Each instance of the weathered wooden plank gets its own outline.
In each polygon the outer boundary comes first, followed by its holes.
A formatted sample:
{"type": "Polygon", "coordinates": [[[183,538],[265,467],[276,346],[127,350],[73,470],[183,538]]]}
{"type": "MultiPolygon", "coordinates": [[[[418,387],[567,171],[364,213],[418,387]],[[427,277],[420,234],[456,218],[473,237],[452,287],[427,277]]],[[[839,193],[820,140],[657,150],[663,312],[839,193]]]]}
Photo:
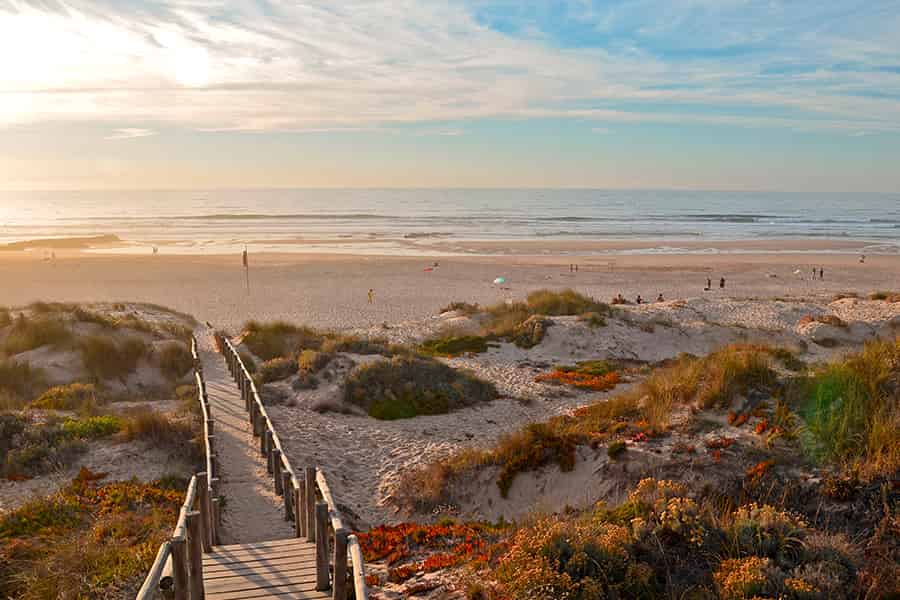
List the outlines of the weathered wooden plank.
{"type": "Polygon", "coordinates": [[[232,592],[220,592],[206,595],[208,600],[264,600],[266,599],[281,600],[289,598],[296,600],[330,600],[330,596],[326,593],[302,589],[292,586],[281,586],[250,591],[232,592]]]}
{"type": "Polygon", "coordinates": [[[311,574],[300,572],[294,573],[258,574],[254,573],[227,578],[210,580],[204,582],[206,593],[232,591],[243,591],[269,587],[294,585],[303,588],[313,590],[315,585],[315,573],[311,574]]]}
{"type": "Polygon", "coordinates": [[[301,539],[292,538],[284,538],[259,542],[240,544],[232,544],[217,546],[211,556],[224,552],[247,549],[255,549],[253,550],[286,546],[313,547],[313,545],[301,539]]]}
{"type": "MultiPolygon", "coordinates": [[[[256,563],[269,561],[275,559],[273,555],[245,554],[241,553],[228,556],[216,561],[204,562],[204,568],[211,568],[217,566],[223,566],[232,565],[236,563],[256,563]]],[[[295,551],[286,551],[277,554],[277,558],[291,558],[297,561],[315,561],[315,553],[295,551]]]]}
{"type": "Polygon", "coordinates": [[[314,561],[299,561],[290,558],[286,559],[276,559],[269,561],[264,561],[253,563],[237,563],[230,565],[212,567],[204,569],[204,578],[208,580],[213,579],[244,574],[251,572],[261,573],[305,570],[314,571],[316,566],[314,561]]]}

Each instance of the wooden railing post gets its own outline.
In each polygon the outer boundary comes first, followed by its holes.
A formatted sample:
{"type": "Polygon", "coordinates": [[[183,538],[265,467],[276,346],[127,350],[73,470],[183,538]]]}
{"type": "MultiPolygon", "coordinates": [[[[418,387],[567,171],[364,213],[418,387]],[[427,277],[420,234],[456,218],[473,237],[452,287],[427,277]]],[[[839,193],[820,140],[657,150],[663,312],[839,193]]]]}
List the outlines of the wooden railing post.
{"type": "Polygon", "coordinates": [[[342,528],[334,532],[334,561],[333,584],[333,600],[346,600],[347,596],[347,549],[349,533],[348,530],[342,528]]]}
{"type": "Polygon", "coordinates": [[[282,471],[282,490],[284,501],[285,514],[284,515],[285,521],[290,521],[294,518],[292,505],[294,494],[293,494],[291,473],[286,470],[282,471]]]}
{"type": "Polygon", "coordinates": [[[283,492],[282,487],[281,472],[282,468],[281,453],[279,449],[275,448],[272,452],[274,487],[275,493],[280,496],[283,492]]]}
{"type": "Polygon", "coordinates": [[[267,457],[269,442],[270,433],[267,429],[260,437],[260,456],[267,457]]]}
{"type": "Polygon", "coordinates": [[[207,553],[211,551],[212,543],[212,530],[210,510],[211,509],[208,485],[207,473],[203,472],[197,474],[197,503],[200,510],[202,531],[201,536],[203,552],[207,553]]]}
{"type": "Polygon", "coordinates": [[[306,538],[308,542],[314,542],[316,539],[315,512],[316,498],[316,484],[315,477],[316,471],[315,467],[306,467],[305,473],[306,509],[306,516],[305,520],[306,528],[306,538]]]}
{"type": "Polygon", "coordinates": [[[220,511],[221,507],[219,494],[220,480],[217,476],[210,480],[210,489],[212,493],[210,501],[211,531],[212,529],[211,544],[215,546],[220,544],[219,531],[221,520],[220,511]]]}
{"type": "Polygon", "coordinates": [[[189,582],[187,568],[187,552],[186,541],[183,535],[171,539],[173,589],[175,600],[188,600],[189,586],[189,582]]]}
{"type": "Polygon", "coordinates": [[[315,504],[316,556],[316,590],[321,591],[328,590],[330,586],[329,575],[328,539],[327,532],[328,508],[326,503],[321,502],[315,504]]]}
{"type": "Polygon", "coordinates": [[[305,486],[303,482],[297,480],[297,487],[293,490],[294,498],[293,506],[294,512],[294,516],[295,534],[297,538],[305,537],[306,533],[305,526],[305,486]]]}
{"type": "Polygon", "coordinates": [[[274,443],[274,439],[273,432],[267,428],[265,434],[267,453],[266,452],[267,466],[267,470],[270,474],[274,473],[274,469],[272,457],[273,457],[273,451],[275,450],[274,443]]]}
{"type": "Polygon", "coordinates": [[[196,511],[190,511],[186,516],[188,535],[188,567],[190,583],[190,600],[203,600],[205,596],[203,580],[202,559],[203,552],[200,514],[196,511]]]}

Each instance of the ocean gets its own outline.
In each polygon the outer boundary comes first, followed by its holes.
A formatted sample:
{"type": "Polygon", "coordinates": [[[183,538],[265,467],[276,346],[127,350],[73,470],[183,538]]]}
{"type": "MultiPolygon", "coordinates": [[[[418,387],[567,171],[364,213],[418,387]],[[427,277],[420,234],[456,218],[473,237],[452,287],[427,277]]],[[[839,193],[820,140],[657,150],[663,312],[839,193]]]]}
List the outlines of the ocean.
{"type": "Polygon", "coordinates": [[[112,234],[125,242],[120,251],[147,251],[151,245],[179,252],[230,251],[245,244],[256,250],[301,251],[332,249],[353,250],[358,242],[387,253],[417,253],[411,239],[421,246],[435,240],[655,240],[657,247],[638,251],[676,252],[680,241],[715,242],[738,240],[819,239],[857,240],[867,253],[900,253],[900,193],[800,193],[633,190],[504,189],[500,190],[439,189],[410,190],[328,189],[273,190],[47,192],[0,192],[0,244],[44,238],[66,238],[112,234]]]}

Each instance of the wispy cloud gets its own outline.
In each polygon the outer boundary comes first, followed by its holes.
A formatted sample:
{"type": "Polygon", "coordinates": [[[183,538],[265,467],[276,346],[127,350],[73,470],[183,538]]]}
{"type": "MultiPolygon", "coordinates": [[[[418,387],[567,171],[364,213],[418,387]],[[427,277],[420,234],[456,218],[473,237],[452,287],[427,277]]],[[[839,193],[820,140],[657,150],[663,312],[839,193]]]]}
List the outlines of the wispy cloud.
{"type": "Polygon", "coordinates": [[[483,118],[574,118],[605,122],[689,122],[748,127],[786,127],[797,130],[900,131],[900,2],[893,0],[849,7],[843,2],[755,0],[621,0],[615,3],[581,0],[526,3],[510,0],[439,3],[420,0],[375,3],[363,0],[231,0],[48,0],[36,3],[23,0],[0,0],[0,55],[17,57],[0,63],[0,124],[70,121],[169,123],[205,130],[358,131],[404,123],[444,123],[483,118]]]}
{"type": "Polygon", "coordinates": [[[156,132],[152,130],[139,128],[121,128],[119,129],[115,129],[113,133],[105,138],[107,140],[122,140],[146,137],[155,135],[156,132]]]}

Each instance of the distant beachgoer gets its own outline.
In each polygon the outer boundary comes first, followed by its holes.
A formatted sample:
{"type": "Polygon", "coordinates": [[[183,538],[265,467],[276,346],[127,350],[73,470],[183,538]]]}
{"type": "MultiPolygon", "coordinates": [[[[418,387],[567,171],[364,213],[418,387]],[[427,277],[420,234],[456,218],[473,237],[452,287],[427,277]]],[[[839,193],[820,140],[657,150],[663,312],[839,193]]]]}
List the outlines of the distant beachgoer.
{"type": "Polygon", "coordinates": [[[575,272],[578,272],[578,265],[576,264],[575,263],[574,268],[575,272]]]}
{"type": "Polygon", "coordinates": [[[816,279],[816,275],[817,271],[816,268],[813,268],[812,271],[812,279],[814,280],[816,279]]]}
{"type": "Polygon", "coordinates": [[[661,293],[658,295],[657,302],[664,302],[664,298],[662,293],[661,293]]]}
{"type": "Polygon", "coordinates": [[[860,256],[859,262],[861,263],[865,263],[865,259],[866,257],[864,254],[860,256]]]}
{"type": "Polygon", "coordinates": [[[375,294],[373,289],[369,289],[368,294],[368,303],[373,305],[374,301],[374,296],[375,294]]]}
{"type": "Polygon", "coordinates": [[[725,278],[723,277],[721,277],[719,282],[720,288],[724,289],[725,287],[725,278]]]}
{"type": "Polygon", "coordinates": [[[641,305],[643,301],[640,295],[638,295],[636,299],[636,304],[641,305]]]}
{"type": "Polygon", "coordinates": [[[711,278],[707,278],[707,282],[705,290],[711,290],[712,282],[711,283],[711,278]]]}
{"type": "Polygon", "coordinates": [[[152,252],[154,255],[158,254],[158,247],[154,246],[152,249],[152,252]]]}
{"type": "Polygon", "coordinates": [[[819,270],[819,279],[822,280],[824,279],[824,271],[821,267],[819,270]]]}

